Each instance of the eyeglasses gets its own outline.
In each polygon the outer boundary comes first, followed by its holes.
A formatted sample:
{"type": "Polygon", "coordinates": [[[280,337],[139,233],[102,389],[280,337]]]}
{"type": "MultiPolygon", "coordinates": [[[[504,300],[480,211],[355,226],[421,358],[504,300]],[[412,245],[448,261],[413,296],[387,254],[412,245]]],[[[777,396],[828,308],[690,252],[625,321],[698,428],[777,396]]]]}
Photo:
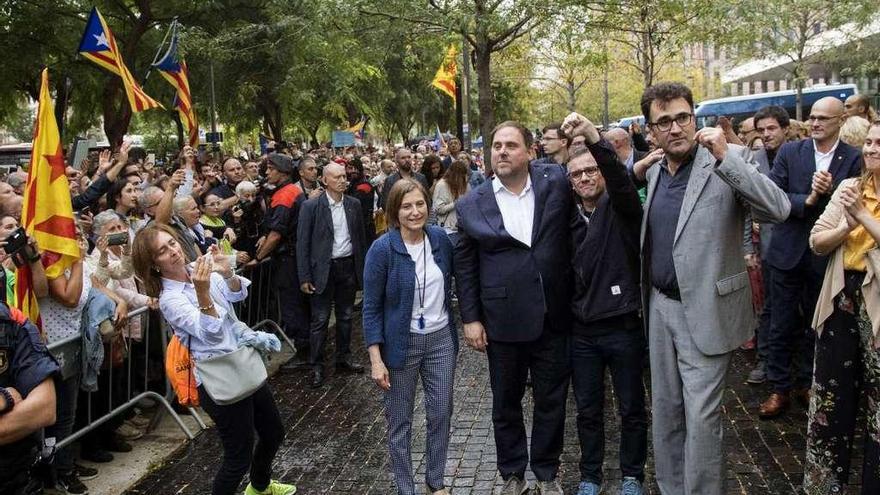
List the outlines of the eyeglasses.
{"type": "Polygon", "coordinates": [[[694,115],[690,113],[682,113],[671,118],[665,117],[656,122],[648,123],[659,131],[667,131],[671,129],[673,122],[682,128],[690,124],[694,115]]]}
{"type": "Polygon", "coordinates": [[[580,170],[572,171],[567,174],[570,180],[576,181],[580,181],[589,178],[594,178],[599,175],[599,168],[595,166],[591,166],[580,170]]]}
{"type": "Polygon", "coordinates": [[[207,203],[206,202],[205,206],[211,208],[216,208],[221,206],[223,202],[219,201],[215,201],[217,202],[207,203]]]}

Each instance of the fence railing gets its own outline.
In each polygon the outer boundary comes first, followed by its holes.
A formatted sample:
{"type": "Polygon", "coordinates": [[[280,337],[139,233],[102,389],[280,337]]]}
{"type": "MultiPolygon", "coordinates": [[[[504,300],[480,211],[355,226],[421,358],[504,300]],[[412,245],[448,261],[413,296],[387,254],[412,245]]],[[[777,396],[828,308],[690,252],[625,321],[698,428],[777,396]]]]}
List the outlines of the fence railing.
{"type": "MultiPolygon", "coordinates": [[[[112,367],[114,352],[118,351],[115,338],[109,345],[104,360],[112,365],[102,366],[100,374],[107,373],[106,380],[98,380],[105,387],[93,392],[87,392],[85,411],[77,410],[80,427],[54,445],[55,450],[68,446],[108,422],[130,410],[144,399],[154,399],[162,408],[154,415],[146,431],[154,429],[162,419],[163,412],[169,414],[188,439],[192,440],[195,436],[172,406],[174,399],[174,392],[164,373],[165,351],[172,332],[170,328],[158,312],[145,307],[129,312],[129,320],[140,318],[141,340],[130,339],[123,330],[124,357],[121,364],[112,367]],[[94,411],[92,405],[98,394],[103,394],[102,411],[94,411]],[[156,347],[155,341],[158,337],[160,346],[156,347]],[[157,387],[156,381],[165,384],[157,387]],[[157,381],[157,373],[162,373],[157,381]]],[[[237,271],[252,281],[248,298],[235,305],[239,318],[253,328],[275,333],[282,341],[293,347],[293,345],[276,322],[280,316],[280,308],[274,286],[271,260],[267,258],[255,266],[245,267],[237,271]]],[[[68,378],[81,373],[82,365],[82,336],[78,334],[49,345],[49,351],[55,356],[62,368],[62,376],[68,378]]],[[[190,413],[201,429],[206,429],[205,423],[195,409],[190,408],[190,413]]]]}

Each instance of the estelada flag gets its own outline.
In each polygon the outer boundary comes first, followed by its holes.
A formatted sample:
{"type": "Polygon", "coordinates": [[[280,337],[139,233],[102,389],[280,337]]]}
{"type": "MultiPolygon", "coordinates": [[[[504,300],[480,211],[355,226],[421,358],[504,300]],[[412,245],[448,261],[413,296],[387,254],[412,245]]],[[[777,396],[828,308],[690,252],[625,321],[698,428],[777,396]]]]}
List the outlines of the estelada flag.
{"type": "Polygon", "coordinates": [[[126,66],[113,34],[97,9],[93,8],[80,44],[78,50],[80,54],[102,67],[119,76],[122,80],[132,111],[139,112],[153,108],[164,108],[162,105],[146,94],[136,81],[126,66]]]}
{"type": "MultiPolygon", "coordinates": [[[[32,152],[28,168],[28,179],[25,187],[21,223],[29,237],[34,237],[43,253],[42,262],[48,279],[53,279],[62,275],[80,256],[69,186],[65,171],[66,167],[52,101],[49,93],[48,70],[44,68],[41,75],[41,86],[34,132],[32,152]]],[[[39,311],[33,288],[29,267],[25,265],[18,270],[15,289],[16,306],[40,327],[39,311]]]]}
{"type": "Polygon", "coordinates": [[[179,40],[176,20],[172,26],[173,33],[168,49],[162,58],[153,65],[160,73],[176,90],[174,105],[177,109],[182,123],[187,131],[189,145],[195,147],[198,143],[199,137],[197,119],[193,104],[188,77],[188,68],[185,62],[178,55],[178,40],[179,40]]]}
{"type": "Polygon", "coordinates": [[[455,45],[450,45],[445,56],[432,81],[432,85],[449,96],[455,103],[456,99],[456,85],[455,78],[457,74],[457,51],[455,45]]]}

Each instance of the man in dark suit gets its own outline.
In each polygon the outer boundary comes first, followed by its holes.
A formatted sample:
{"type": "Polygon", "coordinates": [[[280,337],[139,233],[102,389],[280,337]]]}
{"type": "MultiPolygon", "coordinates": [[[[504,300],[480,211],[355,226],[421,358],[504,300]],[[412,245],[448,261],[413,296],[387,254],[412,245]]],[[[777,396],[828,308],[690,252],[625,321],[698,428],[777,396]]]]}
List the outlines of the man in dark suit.
{"type": "MultiPolygon", "coordinates": [[[[759,239],[758,254],[748,254],[746,258],[749,268],[758,265],[760,261],[763,286],[764,302],[759,318],[756,334],[758,359],[755,367],[749,374],[746,381],[750,384],[763,384],[766,380],[766,367],[768,358],[767,341],[770,325],[770,317],[772,309],[771,281],[772,275],[770,267],[766,261],[771,241],[774,224],[767,222],[759,223],[759,239]]],[[[752,152],[752,158],[758,166],[758,171],[765,176],[769,176],[773,162],[781,146],[786,142],[790,123],[789,115],[783,107],[771,105],[760,109],[754,116],[755,129],[761,136],[764,147],[752,152]]]]}
{"type": "Polygon", "coordinates": [[[563,439],[565,408],[569,375],[568,336],[570,329],[570,260],[568,216],[572,199],[567,177],[559,165],[529,164],[529,150],[533,141],[530,132],[518,123],[507,121],[495,127],[492,140],[492,167],[496,178],[481,185],[460,200],[457,205],[460,240],[455,249],[455,269],[459,302],[466,342],[478,351],[487,351],[493,399],[493,418],[498,468],[505,482],[502,494],[520,495],[529,489],[524,477],[528,462],[537,479],[536,494],[562,494],[557,478],[563,439]],[[535,406],[529,454],[523,418],[522,401],[528,374],[532,379],[535,406]]]}
{"type": "Polygon", "coordinates": [[[759,415],[762,419],[779,416],[789,405],[792,392],[799,401],[806,404],[812,379],[813,347],[814,335],[802,322],[809,321],[815,307],[822,284],[827,258],[813,254],[808,245],[809,232],[827,204],[831,194],[841,181],[860,174],[861,162],[859,150],[840,141],[839,134],[844,112],[843,102],[833,97],[826,97],[817,101],[810,111],[811,138],[785,144],[779,149],[769,177],[790,197],[791,213],[785,222],[775,226],[767,258],[772,270],[771,295],[772,301],[770,329],[767,342],[768,350],[767,377],[773,390],[769,398],[760,405],[759,415]],[[797,376],[792,376],[790,369],[795,355],[798,362],[797,376]]]}
{"type": "Polygon", "coordinates": [[[351,324],[356,290],[362,285],[362,279],[366,246],[363,218],[359,201],[343,194],[347,186],[345,168],[335,162],[324,166],[323,177],[325,192],[321,196],[307,201],[302,206],[297,233],[297,264],[302,292],[311,295],[310,352],[310,364],[313,370],[312,388],[319,388],[324,382],[324,358],[323,353],[326,340],[331,304],[335,305],[336,327],[336,369],[357,373],[363,372],[363,366],[352,362],[350,356],[351,324]]]}

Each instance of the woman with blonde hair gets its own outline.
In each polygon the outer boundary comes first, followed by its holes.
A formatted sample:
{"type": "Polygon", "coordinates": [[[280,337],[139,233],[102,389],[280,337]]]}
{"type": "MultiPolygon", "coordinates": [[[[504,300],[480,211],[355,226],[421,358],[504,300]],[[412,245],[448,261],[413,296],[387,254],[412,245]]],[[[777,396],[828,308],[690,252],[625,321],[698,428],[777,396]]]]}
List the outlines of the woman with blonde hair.
{"type": "Polygon", "coordinates": [[[843,142],[852,146],[859,147],[863,146],[871,124],[868,120],[857,116],[851,116],[846,119],[840,129],[839,138],[843,142]]]}
{"type": "Polygon", "coordinates": [[[880,280],[880,250],[877,245],[880,240],[880,121],[874,121],[863,143],[864,168],[861,177],[844,180],[833,193],[831,200],[811,231],[809,244],[816,254],[830,256],[812,324],[816,331],[814,378],[810,399],[804,489],[807,494],[841,493],[848,482],[853,439],[856,435],[856,421],[864,412],[867,422],[864,443],[861,494],[880,494],[880,343],[880,280]],[[867,401],[860,401],[862,395],[867,395],[867,401]],[[867,410],[859,411],[864,402],[867,410]]]}

